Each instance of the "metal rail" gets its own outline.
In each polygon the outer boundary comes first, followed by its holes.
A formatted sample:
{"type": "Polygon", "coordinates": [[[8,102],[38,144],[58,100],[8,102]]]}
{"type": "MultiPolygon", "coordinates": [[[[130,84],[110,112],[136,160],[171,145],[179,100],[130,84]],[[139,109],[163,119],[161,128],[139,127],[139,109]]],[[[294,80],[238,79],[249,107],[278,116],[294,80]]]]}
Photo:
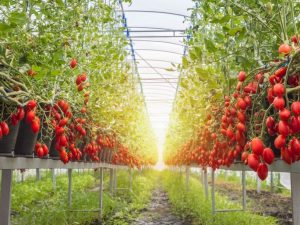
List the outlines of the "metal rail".
{"type": "Polygon", "coordinates": [[[187,37],[187,35],[158,35],[160,36],[156,35],[158,36],[154,35],[143,35],[139,36],[135,35],[136,36],[131,36],[131,39],[140,38],[180,38],[187,37]]]}
{"type": "MultiPolygon", "coordinates": [[[[152,64],[147,61],[138,53],[136,53],[139,57],[140,58],[149,66],[151,67],[154,72],[157,72],[155,73],[161,77],[161,78],[165,78],[164,77],[156,68],[153,68],[152,64]]],[[[171,83],[170,84],[168,80],[166,80],[170,85],[171,87],[175,88],[171,83]]]]}
{"type": "Polygon", "coordinates": [[[178,13],[171,12],[165,11],[148,10],[124,10],[124,12],[135,13],[149,13],[162,14],[171,15],[178,16],[186,18],[190,18],[190,16],[178,13]]]}
{"type": "Polygon", "coordinates": [[[185,47],[186,45],[178,43],[170,42],[166,41],[152,40],[134,40],[134,42],[148,42],[159,43],[163,43],[167,44],[180,46],[185,47]]]}
{"type": "MultiPolygon", "coordinates": [[[[180,64],[180,62],[176,62],[168,60],[156,59],[144,59],[147,61],[160,62],[171,63],[172,65],[172,63],[176,64],[180,64]]],[[[135,59],[138,61],[143,60],[141,59],[135,59]]]]}
{"type": "Polygon", "coordinates": [[[178,52],[171,51],[158,49],[134,49],[137,51],[150,51],[163,52],[167,53],[176,54],[182,56],[183,56],[183,54],[178,52]]]}
{"type": "Polygon", "coordinates": [[[148,30],[129,30],[130,33],[163,33],[168,32],[175,33],[179,32],[177,33],[184,33],[185,31],[186,30],[178,29],[169,29],[153,30],[155,29],[151,30],[150,29],[148,30]]]}
{"type": "Polygon", "coordinates": [[[125,166],[121,166],[104,163],[86,162],[69,162],[68,164],[64,164],[60,160],[48,159],[30,158],[18,157],[12,158],[14,157],[1,157],[0,155],[0,169],[38,169],[36,168],[43,169],[50,169],[54,168],[69,169],[86,169],[107,168],[128,168],[125,166]]]}
{"type": "Polygon", "coordinates": [[[151,68],[152,70],[152,68],[161,69],[165,70],[169,72],[178,72],[175,70],[169,70],[172,68],[168,68],[156,66],[138,66],[139,69],[147,69],[151,68]]]}

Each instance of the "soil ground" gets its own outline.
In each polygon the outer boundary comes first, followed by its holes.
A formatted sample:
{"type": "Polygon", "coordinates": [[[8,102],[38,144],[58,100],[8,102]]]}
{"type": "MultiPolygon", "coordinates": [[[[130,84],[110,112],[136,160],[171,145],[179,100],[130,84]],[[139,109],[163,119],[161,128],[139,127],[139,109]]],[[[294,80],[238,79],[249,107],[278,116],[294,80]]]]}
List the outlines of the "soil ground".
{"type": "Polygon", "coordinates": [[[192,225],[191,221],[185,220],[182,219],[178,217],[172,212],[168,197],[166,193],[161,189],[163,188],[158,188],[154,190],[153,194],[152,199],[148,206],[141,214],[134,224],[135,225],[192,225]]]}
{"type": "MultiPolygon", "coordinates": [[[[276,217],[278,220],[280,225],[292,225],[292,209],[291,205],[292,205],[290,197],[286,197],[279,194],[267,192],[268,191],[262,191],[258,194],[256,190],[247,190],[247,208],[256,213],[263,215],[276,217]]],[[[231,201],[239,202],[242,203],[242,194],[241,187],[237,187],[237,185],[226,183],[216,182],[216,191],[227,196],[231,201]]]]}

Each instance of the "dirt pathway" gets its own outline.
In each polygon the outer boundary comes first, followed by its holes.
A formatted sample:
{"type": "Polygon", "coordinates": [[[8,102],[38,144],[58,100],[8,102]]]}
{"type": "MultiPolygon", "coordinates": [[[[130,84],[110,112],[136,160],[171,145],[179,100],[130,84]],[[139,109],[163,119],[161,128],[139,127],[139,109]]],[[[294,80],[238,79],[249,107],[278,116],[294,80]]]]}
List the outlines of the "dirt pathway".
{"type": "Polygon", "coordinates": [[[154,190],[151,202],[150,203],[146,209],[144,210],[136,221],[135,225],[189,225],[192,224],[188,221],[183,220],[178,217],[172,213],[171,207],[167,194],[160,188],[158,188],[154,190]]]}

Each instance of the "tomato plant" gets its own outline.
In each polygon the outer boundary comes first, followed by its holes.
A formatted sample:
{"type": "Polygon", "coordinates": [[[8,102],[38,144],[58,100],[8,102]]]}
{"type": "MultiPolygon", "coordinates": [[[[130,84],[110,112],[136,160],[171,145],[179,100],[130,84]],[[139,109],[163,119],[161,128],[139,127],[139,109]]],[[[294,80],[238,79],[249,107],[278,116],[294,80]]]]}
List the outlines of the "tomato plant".
{"type": "Polygon", "coordinates": [[[4,0],[0,4],[0,11],[4,12],[0,18],[0,56],[1,72],[0,87],[2,107],[1,112],[1,134],[6,136],[8,132],[5,124],[12,128],[11,124],[16,126],[24,120],[31,126],[33,134],[37,135],[38,142],[34,150],[37,156],[42,158],[55,153],[64,163],[85,158],[97,161],[101,160],[101,151],[105,148],[109,148],[115,155],[121,155],[124,148],[129,152],[123,160],[115,162],[128,164],[132,166],[138,166],[155,162],[157,157],[156,146],[152,144],[155,138],[149,124],[142,96],[137,90],[138,79],[130,74],[130,66],[126,61],[127,53],[126,49],[127,41],[122,29],[114,29],[121,24],[121,19],[115,15],[116,2],[109,5],[97,0],[77,2],[67,1],[42,1],[34,0],[13,2],[4,0]],[[99,141],[106,138],[109,143],[99,141]]]}

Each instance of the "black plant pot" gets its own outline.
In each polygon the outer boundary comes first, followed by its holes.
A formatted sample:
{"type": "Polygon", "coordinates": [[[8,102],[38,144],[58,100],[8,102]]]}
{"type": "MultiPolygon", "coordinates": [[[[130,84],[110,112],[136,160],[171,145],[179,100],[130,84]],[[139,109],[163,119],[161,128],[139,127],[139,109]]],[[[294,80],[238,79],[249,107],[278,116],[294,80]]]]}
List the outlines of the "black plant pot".
{"type": "Polygon", "coordinates": [[[15,147],[15,155],[32,156],[33,156],[34,148],[37,141],[38,134],[33,133],[32,128],[31,130],[31,125],[24,120],[26,119],[23,119],[20,124],[18,135],[15,147]]]}
{"type": "Polygon", "coordinates": [[[52,140],[49,152],[49,156],[52,158],[57,159],[59,158],[59,152],[55,149],[56,139],[57,138],[53,138],[53,140],[52,140]]]}
{"type": "Polygon", "coordinates": [[[12,125],[10,121],[9,120],[8,124],[10,132],[9,133],[7,136],[3,136],[1,140],[0,141],[0,153],[8,154],[12,153],[12,152],[15,148],[16,143],[19,130],[20,124],[19,122],[16,126],[14,126],[12,125]]]}

